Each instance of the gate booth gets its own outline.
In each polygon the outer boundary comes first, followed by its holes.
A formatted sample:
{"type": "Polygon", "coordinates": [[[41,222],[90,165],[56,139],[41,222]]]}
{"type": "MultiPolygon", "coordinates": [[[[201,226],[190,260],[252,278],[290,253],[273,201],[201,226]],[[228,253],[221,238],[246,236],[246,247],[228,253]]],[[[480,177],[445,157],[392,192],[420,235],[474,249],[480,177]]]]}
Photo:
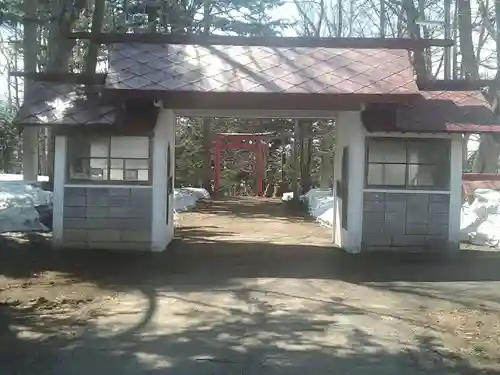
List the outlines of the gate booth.
{"type": "MultiPolygon", "coordinates": [[[[23,104],[15,120],[19,126],[53,126],[55,136],[53,241],[55,246],[100,249],[164,251],[173,238],[173,187],[175,163],[175,118],[185,116],[212,117],[315,119],[334,119],[337,133],[334,159],[335,201],[332,243],[351,253],[389,249],[403,251],[432,247],[457,249],[460,237],[462,133],[500,133],[498,119],[474,82],[417,81],[408,52],[433,46],[431,40],[312,38],[265,38],[185,36],[134,34],[100,34],[99,38],[109,45],[109,72],[94,77],[72,74],[35,73],[37,80],[47,82],[23,104]]],[[[259,181],[263,179],[264,147],[257,136],[255,145],[246,142],[240,136],[227,144],[257,150],[259,181]]],[[[220,166],[220,151],[225,147],[220,137],[216,144],[216,166],[220,166]]]]}
{"type": "Polygon", "coordinates": [[[266,133],[218,133],[215,137],[213,148],[214,160],[214,194],[220,194],[221,166],[221,154],[223,150],[232,149],[245,149],[255,151],[255,158],[256,188],[257,196],[263,196],[263,187],[265,174],[266,160],[266,154],[268,150],[268,143],[265,141],[270,134],[266,133]]]}

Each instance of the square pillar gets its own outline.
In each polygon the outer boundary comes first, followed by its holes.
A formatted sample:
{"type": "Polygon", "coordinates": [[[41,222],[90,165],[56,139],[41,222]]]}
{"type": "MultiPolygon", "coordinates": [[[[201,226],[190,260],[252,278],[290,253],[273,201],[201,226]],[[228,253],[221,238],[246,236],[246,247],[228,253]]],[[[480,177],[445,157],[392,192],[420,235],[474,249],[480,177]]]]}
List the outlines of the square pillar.
{"type": "Polygon", "coordinates": [[[175,135],[176,131],[175,127],[176,123],[176,117],[174,113],[171,126],[168,127],[169,131],[168,139],[167,152],[167,161],[169,164],[169,168],[167,172],[167,176],[169,180],[168,191],[168,201],[167,214],[168,216],[167,229],[169,232],[170,239],[168,242],[170,243],[174,237],[174,213],[175,209],[174,200],[175,176],[176,163],[175,162],[175,135]]]}
{"type": "Polygon", "coordinates": [[[453,135],[451,140],[450,165],[450,184],[449,219],[449,225],[448,240],[450,249],[458,249],[460,241],[461,209],[463,203],[462,196],[462,175],[463,167],[462,163],[463,159],[462,135],[460,134],[453,135]]]}
{"type": "Polygon", "coordinates": [[[336,120],[337,136],[336,150],[334,162],[334,188],[336,197],[335,201],[334,212],[333,240],[335,244],[350,253],[357,253],[361,251],[362,236],[364,171],[365,149],[365,131],[361,119],[361,111],[340,111],[336,120]],[[347,215],[344,226],[342,222],[343,215],[347,215]],[[343,171],[343,161],[345,162],[347,170],[343,171]],[[347,175],[347,181],[343,180],[347,175]],[[347,155],[343,156],[346,151],[347,155]],[[343,194],[339,189],[343,190],[343,194]]]}
{"type": "Polygon", "coordinates": [[[152,196],[153,198],[151,238],[153,251],[164,251],[173,238],[174,233],[173,216],[174,209],[173,204],[173,171],[175,167],[175,116],[173,111],[168,109],[161,109],[154,131],[153,142],[153,157],[152,196]]]}
{"type": "Polygon", "coordinates": [[[60,248],[63,244],[64,218],[64,206],[66,171],[66,150],[67,144],[65,136],[56,136],[55,141],[54,168],[53,202],[53,230],[52,237],[53,245],[60,248]]]}

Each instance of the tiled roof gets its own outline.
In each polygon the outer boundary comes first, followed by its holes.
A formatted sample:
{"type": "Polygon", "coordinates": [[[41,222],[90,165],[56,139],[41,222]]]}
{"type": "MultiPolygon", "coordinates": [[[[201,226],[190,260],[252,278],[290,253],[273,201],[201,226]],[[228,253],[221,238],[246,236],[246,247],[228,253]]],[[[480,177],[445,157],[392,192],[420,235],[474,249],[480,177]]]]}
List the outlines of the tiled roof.
{"type": "Polygon", "coordinates": [[[81,125],[114,124],[116,115],[114,107],[102,104],[102,99],[100,93],[96,93],[95,97],[88,98],[83,85],[44,83],[37,83],[34,91],[28,102],[23,103],[14,121],[17,124],[25,126],[56,125],[81,125]]]}
{"type": "Polygon", "coordinates": [[[386,105],[370,105],[363,115],[364,124],[369,131],[392,131],[415,132],[477,133],[500,132],[500,121],[480,91],[421,91],[421,95],[410,104],[386,105]]]}
{"type": "Polygon", "coordinates": [[[462,132],[500,132],[500,122],[498,118],[492,110],[489,104],[480,91],[421,91],[421,98],[411,105],[402,105],[398,111],[397,116],[397,124],[398,128],[410,130],[429,131],[462,132]]]}
{"type": "Polygon", "coordinates": [[[110,89],[188,92],[220,92],[318,94],[411,94],[418,93],[413,70],[407,50],[381,49],[348,49],[299,47],[295,48],[247,46],[162,45],[154,44],[137,43],[133,44],[115,44],[111,46],[109,72],[105,86],[110,89]]]}

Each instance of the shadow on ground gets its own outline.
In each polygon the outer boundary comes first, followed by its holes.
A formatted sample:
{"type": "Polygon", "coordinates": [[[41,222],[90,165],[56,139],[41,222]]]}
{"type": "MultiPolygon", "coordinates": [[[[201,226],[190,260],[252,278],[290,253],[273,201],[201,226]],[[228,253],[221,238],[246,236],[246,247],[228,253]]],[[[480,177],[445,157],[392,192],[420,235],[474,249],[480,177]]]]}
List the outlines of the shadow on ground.
{"type": "Polygon", "coordinates": [[[251,300],[246,290],[238,290],[238,298],[253,305],[253,314],[233,308],[217,313],[203,311],[205,307],[192,300],[192,309],[179,317],[191,322],[188,327],[180,327],[172,332],[163,332],[153,321],[155,310],[147,310],[140,322],[107,336],[91,323],[65,334],[56,334],[61,322],[53,318],[45,318],[27,311],[16,311],[6,307],[0,307],[0,334],[2,345],[0,352],[0,363],[3,375],[75,375],[168,374],[177,375],[236,374],[259,375],[301,375],[308,372],[320,375],[333,374],[360,375],[369,373],[373,375],[426,374],[499,375],[500,371],[492,369],[481,369],[445,349],[435,337],[423,335],[396,351],[389,337],[385,342],[374,335],[372,328],[353,327],[348,334],[328,342],[317,339],[323,335],[334,335],[337,324],[361,314],[369,313],[343,304],[330,302],[318,308],[318,313],[328,316],[328,320],[320,318],[311,320],[309,311],[274,314],[273,307],[251,300]],[[18,337],[20,329],[26,337],[42,334],[52,336],[44,341],[18,337]]]}
{"type": "MultiPolygon", "coordinates": [[[[243,279],[269,278],[303,280],[323,280],[338,281],[367,287],[374,290],[453,303],[463,307],[488,310],[498,310],[500,303],[500,291],[498,287],[500,279],[500,252],[465,251],[439,256],[435,254],[406,254],[384,253],[357,255],[353,256],[335,248],[300,245],[283,245],[264,243],[219,241],[212,238],[198,228],[187,227],[180,230],[180,238],[175,241],[167,252],[161,254],[75,251],[52,251],[46,239],[32,238],[32,243],[13,243],[4,237],[0,247],[0,274],[14,280],[37,279],[46,272],[54,272],[63,276],[68,284],[88,283],[106,291],[138,291],[147,296],[154,295],[155,291],[164,288],[186,293],[238,287],[243,279]]],[[[211,235],[217,236],[217,232],[210,230],[211,235]]]]}
{"type": "Polygon", "coordinates": [[[75,279],[100,283],[102,287],[129,286],[163,279],[168,285],[170,275],[189,273],[200,275],[208,274],[218,280],[230,280],[236,278],[255,278],[259,277],[290,278],[335,279],[353,283],[402,282],[461,282],[500,281],[500,252],[462,251],[439,254],[435,253],[424,254],[387,252],[353,255],[347,254],[339,248],[310,245],[286,245],[258,242],[221,241],[210,239],[228,233],[189,227],[177,229],[177,236],[167,251],[162,253],[74,250],[55,250],[50,248],[50,238],[33,235],[24,236],[22,240],[0,237],[0,275],[15,278],[34,277],[45,271],[61,272],[75,279]]]}
{"type": "MultiPolygon", "coordinates": [[[[312,293],[304,293],[307,297],[287,293],[290,300],[314,303],[315,319],[305,307],[291,312],[285,307],[277,309],[252,297],[253,290],[242,286],[242,279],[278,279],[328,281],[369,288],[367,293],[380,291],[406,295],[413,299],[428,298],[473,308],[481,307],[477,301],[500,303],[500,291],[494,282],[500,281],[500,253],[475,251],[441,254],[419,254],[383,253],[352,256],[332,247],[307,245],[282,245],[262,242],[217,240],[229,232],[212,227],[197,228],[186,226],[178,230],[179,237],[166,252],[161,254],[112,252],[58,251],[51,249],[46,237],[34,235],[17,238],[2,237],[0,244],[0,274],[12,280],[35,280],[50,271],[62,275],[68,283],[88,283],[104,290],[140,294],[143,306],[139,311],[124,306],[123,311],[111,313],[120,321],[120,314],[138,318],[106,333],[92,319],[81,322],[77,318],[20,307],[10,303],[0,304],[0,374],[5,375],[81,375],[109,375],[164,374],[183,375],[261,375],[302,374],[306,371],[320,375],[333,373],[355,375],[469,374],[500,375],[499,371],[482,369],[447,350],[434,335],[423,334],[410,343],[400,342],[401,337],[387,337],[383,343],[375,331],[388,319],[404,319],[381,314],[349,303],[349,298],[317,297],[312,293]],[[221,304],[216,306],[189,299],[190,293],[210,294],[222,289],[250,308],[252,312],[221,304]],[[168,314],[169,319],[179,319],[190,324],[177,326],[173,321],[168,330],[159,324],[162,309],[174,309],[176,302],[191,305],[189,310],[168,314]],[[371,327],[362,327],[354,323],[348,334],[338,336],[335,329],[360,316],[371,317],[371,327]],[[323,336],[333,337],[332,341],[322,340],[323,336]],[[166,296],[166,290],[178,294],[166,296]]],[[[248,207],[235,211],[226,207],[227,215],[254,217],[279,212],[264,206],[248,207]]],[[[213,203],[205,212],[221,213],[223,207],[213,203]]],[[[289,218],[284,210],[283,218],[289,218]]]]}
{"type": "Polygon", "coordinates": [[[242,218],[258,218],[263,219],[270,218],[288,221],[289,222],[303,222],[314,221],[314,218],[307,216],[307,206],[301,203],[292,201],[284,202],[279,198],[251,197],[231,197],[231,198],[212,200],[209,205],[200,206],[199,213],[239,217],[242,218]]]}

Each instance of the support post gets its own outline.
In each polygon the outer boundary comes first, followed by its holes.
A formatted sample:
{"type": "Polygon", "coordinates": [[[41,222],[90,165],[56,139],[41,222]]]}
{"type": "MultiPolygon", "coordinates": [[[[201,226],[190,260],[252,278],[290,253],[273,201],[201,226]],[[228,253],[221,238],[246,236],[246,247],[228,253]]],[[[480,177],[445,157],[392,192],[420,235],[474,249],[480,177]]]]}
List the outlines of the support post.
{"type": "Polygon", "coordinates": [[[334,174],[336,183],[335,186],[337,199],[335,201],[334,240],[338,246],[342,247],[349,253],[357,253],[361,251],[362,239],[364,174],[365,168],[364,164],[365,156],[365,135],[364,128],[361,121],[361,113],[357,111],[343,111],[338,114],[336,126],[337,126],[337,132],[334,174]],[[343,151],[347,153],[347,163],[345,173],[346,177],[342,175],[343,159],[343,151]],[[342,227],[342,216],[347,213],[346,227],[342,227]],[[347,177],[348,182],[342,178],[347,177]],[[346,187],[347,191],[341,189],[346,187]]]}
{"type": "Polygon", "coordinates": [[[458,250],[460,241],[460,225],[461,209],[463,201],[462,200],[462,173],[463,167],[462,163],[463,159],[462,154],[463,151],[462,146],[462,137],[459,135],[454,135],[451,142],[451,148],[450,183],[449,229],[448,240],[450,249],[458,250]]]}
{"type": "Polygon", "coordinates": [[[164,251],[172,239],[173,230],[169,230],[168,226],[172,225],[172,222],[168,221],[170,214],[167,210],[173,210],[172,206],[168,204],[169,200],[168,191],[168,163],[172,162],[168,158],[168,150],[169,138],[175,134],[175,116],[172,110],[163,108],[158,116],[154,130],[153,143],[152,189],[153,209],[152,213],[151,242],[151,251],[158,252],[164,251]]]}
{"type": "Polygon", "coordinates": [[[63,220],[64,216],[64,198],[66,174],[66,149],[67,139],[63,136],[58,136],[55,138],[54,169],[53,203],[52,239],[54,246],[59,247],[63,245],[63,238],[64,224],[63,220]]]}

